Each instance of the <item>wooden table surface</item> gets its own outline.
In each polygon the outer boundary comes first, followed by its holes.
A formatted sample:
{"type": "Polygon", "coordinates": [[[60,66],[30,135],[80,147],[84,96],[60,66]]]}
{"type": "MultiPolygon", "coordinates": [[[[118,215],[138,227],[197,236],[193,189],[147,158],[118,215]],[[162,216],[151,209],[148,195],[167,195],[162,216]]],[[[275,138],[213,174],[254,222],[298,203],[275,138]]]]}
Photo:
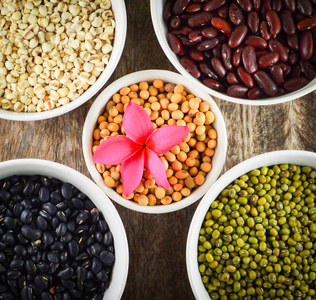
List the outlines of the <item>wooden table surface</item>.
{"type": "MultiPolygon", "coordinates": [[[[129,243],[130,258],[129,273],[125,290],[122,299],[143,300],[151,299],[166,300],[187,300],[194,299],[186,272],[185,255],[186,238],[191,220],[197,206],[198,202],[178,212],[161,215],[153,215],[134,212],[114,203],[124,223],[129,243]]],[[[287,103],[270,106],[247,106],[230,103],[219,99],[215,99],[225,119],[228,137],[227,158],[222,173],[248,158],[270,151],[296,149],[316,152],[316,92],[301,98],[287,103]]],[[[48,120],[33,122],[21,122],[0,120],[0,161],[22,158],[39,158],[54,161],[71,167],[91,178],[85,165],[81,145],[82,131],[86,115],[94,99],[92,99],[82,106],[67,114],[48,120]]],[[[114,73],[104,87],[122,76],[135,71],[150,69],[163,69],[176,71],[168,60],[160,47],[155,35],[150,16],[150,0],[127,0],[126,4],[128,19],[127,39],[122,57],[114,73]]]]}

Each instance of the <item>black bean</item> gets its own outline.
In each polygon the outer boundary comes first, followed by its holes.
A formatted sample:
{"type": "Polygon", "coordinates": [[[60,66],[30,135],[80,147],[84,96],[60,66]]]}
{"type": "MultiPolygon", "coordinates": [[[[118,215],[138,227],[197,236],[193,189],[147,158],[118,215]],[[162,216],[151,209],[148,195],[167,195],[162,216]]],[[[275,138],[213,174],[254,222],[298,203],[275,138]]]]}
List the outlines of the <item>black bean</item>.
{"type": "Polygon", "coordinates": [[[88,254],[85,252],[82,253],[78,255],[77,255],[75,259],[78,261],[83,261],[88,258],[88,254]]]}
{"type": "Polygon", "coordinates": [[[76,218],[77,225],[78,224],[80,225],[84,223],[88,220],[89,217],[88,212],[84,211],[85,212],[81,212],[76,218]]]}
{"type": "Polygon", "coordinates": [[[115,256],[110,252],[103,250],[100,254],[100,259],[103,264],[108,265],[108,266],[113,265],[113,264],[115,260],[115,256]]]}
{"type": "Polygon", "coordinates": [[[47,273],[49,269],[49,265],[47,263],[43,262],[39,262],[36,266],[38,270],[38,272],[42,273],[43,274],[47,273]]]}
{"type": "Polygon", "coordinates": [[[57,276],[61,279],[69,279],[73,276],[74,272],[74,270],[70,267],[68,267],[64,269],[57,273],[57,276]]]}
{"type": "Polygon", "coordinates": [[[13,246],[16,244],[16,239],[15,235],[11,232],[7,232],[3,235],[2,239],[3,243],[13,246]]]}
{"type": "Polygon", "coordinates": [[[59,241],[55,241],[51,247],[52,250],[55,251],[60,252],[64,250],[64,245],[63,243],[59,241]]]}
{"type": "Polygon", "coordinates": [[[79,246],[77,242],[73,240],[68,244],[68,247],[69,253],[71,257],[76,257],[79,253],[79,246]]]}
{"type": "Polygon", "coordinates": [[[52,227],[54,229],[56,229],[58,226],[60,222],[56,216],[54,217],[53,217],[51,221],[52,227]]]}
{"type": "Polygon", "coordinates": [[[49,252],[47,256],[48,260],[53,263],[58,263],[59,261],[59,257],[57,252],[49,252]]]}
{"type": "Polygon", "coordinates": [[[34,278],[34,282],[38,288],[42,289],[46,289],[47,288],[49,284],[48,279],[46,276],[42,275],[38,275],[34,278]]]}
{"type": "Polygon", "coordinates": [[[91,271],[95,273],[96,274],[101,271],[102,267],[102,263],[101,263],[100,259],[99,259],[96,257],[94,257],[92,261],[91,271]]]}
{"type": "Polygon", "coordinates": [[[71,280],[61,280],[62,285],[67,289],[71,290],[75,288],[76,286],[75,282],[74,282],[71,280]]]}
{"type": "Polygon", "coordinates": [[[71,184],[67,183],[63,183],[61,187],[61,193],[63,197],[67,200],[72,198],[73,196],[73,186],[71,184]]]}
{"type": "Polygon", "coordinates": [[[81,266],[78,266],[76,270],[77,277],[79,281],[85,281],[87,274],[87,269],[81,266]]]}
{"type": "Polygon", "coordinates": [[[57,228],[56,231],[56,235],[60,237],[64,236],[66,234],[67,230],[67,225],[64,223],[60,223],[57,228]]]}
{"type": "Polygon", "coordinates": [[[7,289],[6,285],[2,284],[0,284],[0,293],[2,293],[6,291],[7,291],[7,289]]]}
{"type": "MultiPolygon", "coordinates": [[[[43,290],[36,285],[37,284],[33,283],[29,284],[30,288],[31,286],[32,292],[34,295],[39,295],[41,294],[43,290]]],[[[34,300],[34,297],[33,298],[34,300]]]]}
{"type": "Polygon", "coordinates": [[[67,202],[61,202],[57,204],[56,203],[56,207],[58,210],[65,211],[68,207],[68,206],[67,202]]]}
{"type": "Polygon", "coordinates": [[[41,186],[39,190],[39,194],[38,196],[39,200],[43,202],[47,202],[49,200],[50,192],[48,188],[44,186],[42,186],[42,188],[41,186]]]}
{"type": "Polygon", "coordinates": [[[39,229],[43,231],[45,231],[46,230],[48,226],[47,222],[45,218],[41,216],[39,216],[36,218],[36,222],[38,229],[39,229]]]}
{"type": "Polygon", "coordinates": [[[56,205],[53,204],[49,202],[47,202],[43,204],[43,210],[47,211],[49,214],[53,216],[54,215],[57,213],[57,209],[56,205]]]}
{"type": "Polygon", "coordinates": [[[21,299],[24,300],[28,300],[33,299],[32,292],[32,288],[29,286],[27,285],[23,287],[21,291],[21,299]]]}
{"type": "Polygon", "coordinates": [[[57,191],[55,191],[50,194],[50,199],[52,203],[56,205],[60,203],[62,200],[61,194],[57,191]]]}
{"type": "Polygon", "coordinates": [[[105,270],[101,270],[98,274],[97,272],[97,278],[101,281],[107,281],[108,279],[108,275],[106,271],[105,270]]]}
{"type": "Polygon", "coordinates": [[[53,262],[49,263],[49,269],[48,274],[54,274],[57,270],[59,266],[59,263],[51,263],[53,262]]]}
{"type": "Polygon", "coordinates": [[[27,244],[28,243],[28,239],[25,237],[24,236],[22,233],[19,233],[17,236],[20,243],[25,244],[27,244]]]}
{"type": "Polygon", "coordinates": [[[102,243],[103,241],[103,236],[100,232],[96,232],[95,235],[95,239],[96,237],[97,242],[102,243]]]}
{"type": "Polygon", "coordinates": [[[84,202],[78,198],[77,197],[73,197],[71,200],[71,204],[76,208],[80,210],[84,209],[84,202]]]}
{"type": "Polygon", "coordinates": [[[98,256],[100,254],[102,249],[101,248],[100,244],[96,243],[93,243],[95,244],[91,245],[90,249],[92,254],[96,256],[98,256]]]}
{"type": "Polygon", "coordinates": [[[62,222],[66,223],[67,221],[67,217],[63,211],[57,211],[56,215],[58,219],[62,222]]]}
{"type": "Polygon", "coordinates": [[[108,251],[112,253],[114,253],[114,248],[113,244],[109,246],[105,249],[108,251]]]}
{"type": "Polygon", "coordinates": [[[22,234],[28,239],[32,240],[36,240],[42,237],[42,231],[38,229],[35,229],[29,225],[23,225],[21,229],[22,234]]]}
{"type": "Polygon", "coordinates": [[[4,202],[5,203],[9,201],[11,197],[11,195],[8,191],[4,190],[1,190],[0,193],[0,198],[1,202],[4,202]]]}
{"type": "Polygon", "coordinates": [[[67,223],[67,227],[70,232],[75,232],[76,228],[76,223],[73,221],[71,221],[67,223]]]}
{"type": "Polygon", "coordinates": [[[94,225],[95,224],[99,221],[99,211],[95,208],[94,208],[90,211],[91,217],[91,221],[94,225]]]}
{"type": "Polygon", "coordinates": [[[10,269],[15,270],[20,270],[22,269],[24,265],[24,261],[21,259],[15,259],[11,261],[10,265],[10,269]]]}
{"type": "Polygon", "coordinates": [[[5,217],[3,221],[4,225],[9,229],[11,229],[11,230],[16,228],[17,224],[15,220],[13,219],[15,218],[9,217],[5,217]]]}
{"type": "Polygon", "coordinates": [[[45,210],[41,210],[39,213],[39,215],[43,217],[44,218],[49,221],[52,220],[52,216],[46,211],[45,210]]]}
{"type": "Polygon", "coordinates": [[[7,274],[7,278],[10,279],[16,279],[20,277],[21,276],[21,272],[17,270],[8,270],[6,276],[7,274]]]}
{"type": "Polygon", "coordinates": [[[76,230],[75,233],[79,235],[83,235],[84,234],[89,230],[89,226],[87,225],[79,225],[76,230]]]}
{"type": "Polygon", "coordinates": [[[71,296],[70,295],[67,291],[63,291],[61,295],[61,300],[71,300],[71,296]]]}
{"type": "Polygon", "coordinates": [[[53,298],[48,292],[44,292],[41,294],[41,298],[39,299],[44,300],[53,300],[53,298]]]}
{"type": "Polygon", "coordinates": [[[42,239],[44,243],[44,244],[49,245],[50,245],[54,242],[54,238],[52,234],[49,232],[45,232],[43,233],[43,237],[42,239]]]}
{"type": "Polygon", "coordinates": [[[60,241],[65,244],[67,244],[71,241],[73,237],[72,233],[68,232],[66,232],[66,234],[64,236],[60,237],[60,241]]]}
{"type": "Polygon", "coordinates": [[[98,224],[98,228],[101,233],[104,233],[109,230],[108,226],[105,220],[99,220],[97,226],[98,224]]]}
{"type": "Polygon", "coordinates": [[[26,224],[30,224],[32,222],[33,218],[33,214],[31,210],[24,210],[21,215],[20,218],[20,219],[22,222],[22,223],[26,224]]]}
{"type": "MultiPolygon", "coordinates": [[[[31,201],[27,199],[23,199],[22,197],[23,201],[22,199],[21,204],[23,206],[24,210],[32,210],[33,207],[31,201]]],[[[17,199],[18,196],[16,196],[15,199],[15,201],[19,201],[17,199]]]]}
{"type": "Polygon", "coordinates": [[[20,183],[18,183],[13,186],[11,186],[9,190],[10,194],[14,195],[14,196],[19,194],[22,193],[23,189],[23,184],[19,182],[20,183]]]}
{"type": "Polygon", "coordinates": [[[26,249],[23,245],[17,244],[14,248],[15,253],[21,257],[23,257],[27,254],[27,250],[26,249]]]}
{"type": "Polygon", "coordinates": [[[26,181],[23,189],[23,192],[22,192],[24,196],[28,196],[32,195],[32,194],[34,191],[35,187],[33,181],[30,179],[26,181]]]}
{"type": "Polygon", "coordinates": [[[66,263],[68,260],[68,253],[69,252],[65,251],[61,253],[60,256],[60,262],[62,263],[66,263]]]}
{"type": "Polygon", "coordinates": [[[94,276],[92,271],[88,271],[87,274],[86,279],[89,280],[93,278],[93,276],[94,276]]]}
{"type": "Polygon", "coordinates": [[[19,217],[20,217],[21,214],[24,209],[22,205],[20,203],[16,203],[18,204],[15,204],[13,208],[13,212],[14,216],[19,217]]]}
{"type": "Polygon", "coordinates": [[[31,204],[32,204],[34,208],[40,208],[42,204],[40,200],[36,197],[33,197],[31,200],[31,204]]]}
{"type": "Polygon", "coordinates": [[[51,185],[51,181],[48,177],[42,176],[40,178],[40,183],[44,186],[49,188],[51,185]]]}
{"type": "Polygon", "coordinates": [[[2,252],[0,252],[0,262],[5,262],[6,258],[5,254],[2,252]]]}
{"type": "Polygon", "coordinates": [[[113,237],[111,231],[108,231],[104,234],[103,243],[105,246],[108,246],[113,243],[113,237]]]}

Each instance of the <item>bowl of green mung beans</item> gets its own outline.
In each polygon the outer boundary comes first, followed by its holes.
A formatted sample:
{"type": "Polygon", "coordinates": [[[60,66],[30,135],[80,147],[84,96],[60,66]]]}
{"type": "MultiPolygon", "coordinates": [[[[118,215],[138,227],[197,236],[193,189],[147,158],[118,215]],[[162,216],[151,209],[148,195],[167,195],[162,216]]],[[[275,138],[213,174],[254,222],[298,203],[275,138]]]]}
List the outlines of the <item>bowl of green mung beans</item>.
{"type": "Polygon", "coordinates": [[[224,174],[203,197],[193,217],[187,238],[186,255],[187,270],[190,283],[196,299],[228,299],[232,300],[236,299],[298,299],[311,300],[316,298],[316,208],[315,204],[316,186],[316,153],[304,151],[290,150],[284,150],[262,154],[249,159],[237,165],[224,174]]]}

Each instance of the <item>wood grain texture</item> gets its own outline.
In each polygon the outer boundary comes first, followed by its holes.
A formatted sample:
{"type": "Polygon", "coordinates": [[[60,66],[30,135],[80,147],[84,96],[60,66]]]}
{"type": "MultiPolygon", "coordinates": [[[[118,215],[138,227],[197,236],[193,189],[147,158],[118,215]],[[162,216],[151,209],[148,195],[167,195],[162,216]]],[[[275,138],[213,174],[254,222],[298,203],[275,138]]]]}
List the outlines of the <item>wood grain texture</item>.
{"type": "MultiPolygon", "coordinates": [[[[122,299],[127,300],[171,300],[178,299],[189,300],[194,299],[186,272],[185,255],[186,239],[191,220],[198,202],[180,211],[163,215],[147,215],[128,210],[115,204],[125,226],[129,244],[130,256],[129,274],[125,290],[122,299]]],[[[222,173],[244,160],[256,155],[271,151],[291,149],[306,150],[316,152],[316,105],[315,92],[288,103],[270,106],[245,106],[227,102],[219,99],[215,99],[225,119],[228,137],[227,157],[222,173]]],[[[21,158],[41,158],[61,163],[71,167],[90,177],[84,162],[81,146],[82,129],[86,115],[95,97],[72,112],[50,120],[31,122],[19,122],[0,120],[0,161],[21,158]]],[[[160,69],[175,70],[164,54],[156,38],[150,18],[149,0],[125,0],[128,17],[128,29],[126,43],[122,57],[115,71],[105,86],[122,76],[132,72],[147,69],[160,69]]]]}

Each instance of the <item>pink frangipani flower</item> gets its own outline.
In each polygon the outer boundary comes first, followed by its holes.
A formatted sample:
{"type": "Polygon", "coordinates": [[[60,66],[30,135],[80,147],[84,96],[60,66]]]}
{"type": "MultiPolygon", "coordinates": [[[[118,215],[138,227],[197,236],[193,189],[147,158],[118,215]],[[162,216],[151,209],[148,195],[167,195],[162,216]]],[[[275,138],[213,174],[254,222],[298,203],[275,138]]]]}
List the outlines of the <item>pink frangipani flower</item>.
{"type": "Polygon", "coordinates": [[[137,188],[143,177],[144,165],[154,178],[158,186],[162,186],[166,189],[170,187],[163,164],[157,154],[165,153],[175,146],[181,143],[183,139],[189,134],[189,130],[187,126],[164,126],[154,131],[152,123],[149,116],[145,110],[137,104],[130,102],[127,106],[123,118],[123,126],[127,136],[119,136],[108,138],[99,145],[94,154],[93,158],[94,162],[107,165],[116,165],[121,163],[121,177],[123,185],[123,194],[127,197],[137,188]]]}

